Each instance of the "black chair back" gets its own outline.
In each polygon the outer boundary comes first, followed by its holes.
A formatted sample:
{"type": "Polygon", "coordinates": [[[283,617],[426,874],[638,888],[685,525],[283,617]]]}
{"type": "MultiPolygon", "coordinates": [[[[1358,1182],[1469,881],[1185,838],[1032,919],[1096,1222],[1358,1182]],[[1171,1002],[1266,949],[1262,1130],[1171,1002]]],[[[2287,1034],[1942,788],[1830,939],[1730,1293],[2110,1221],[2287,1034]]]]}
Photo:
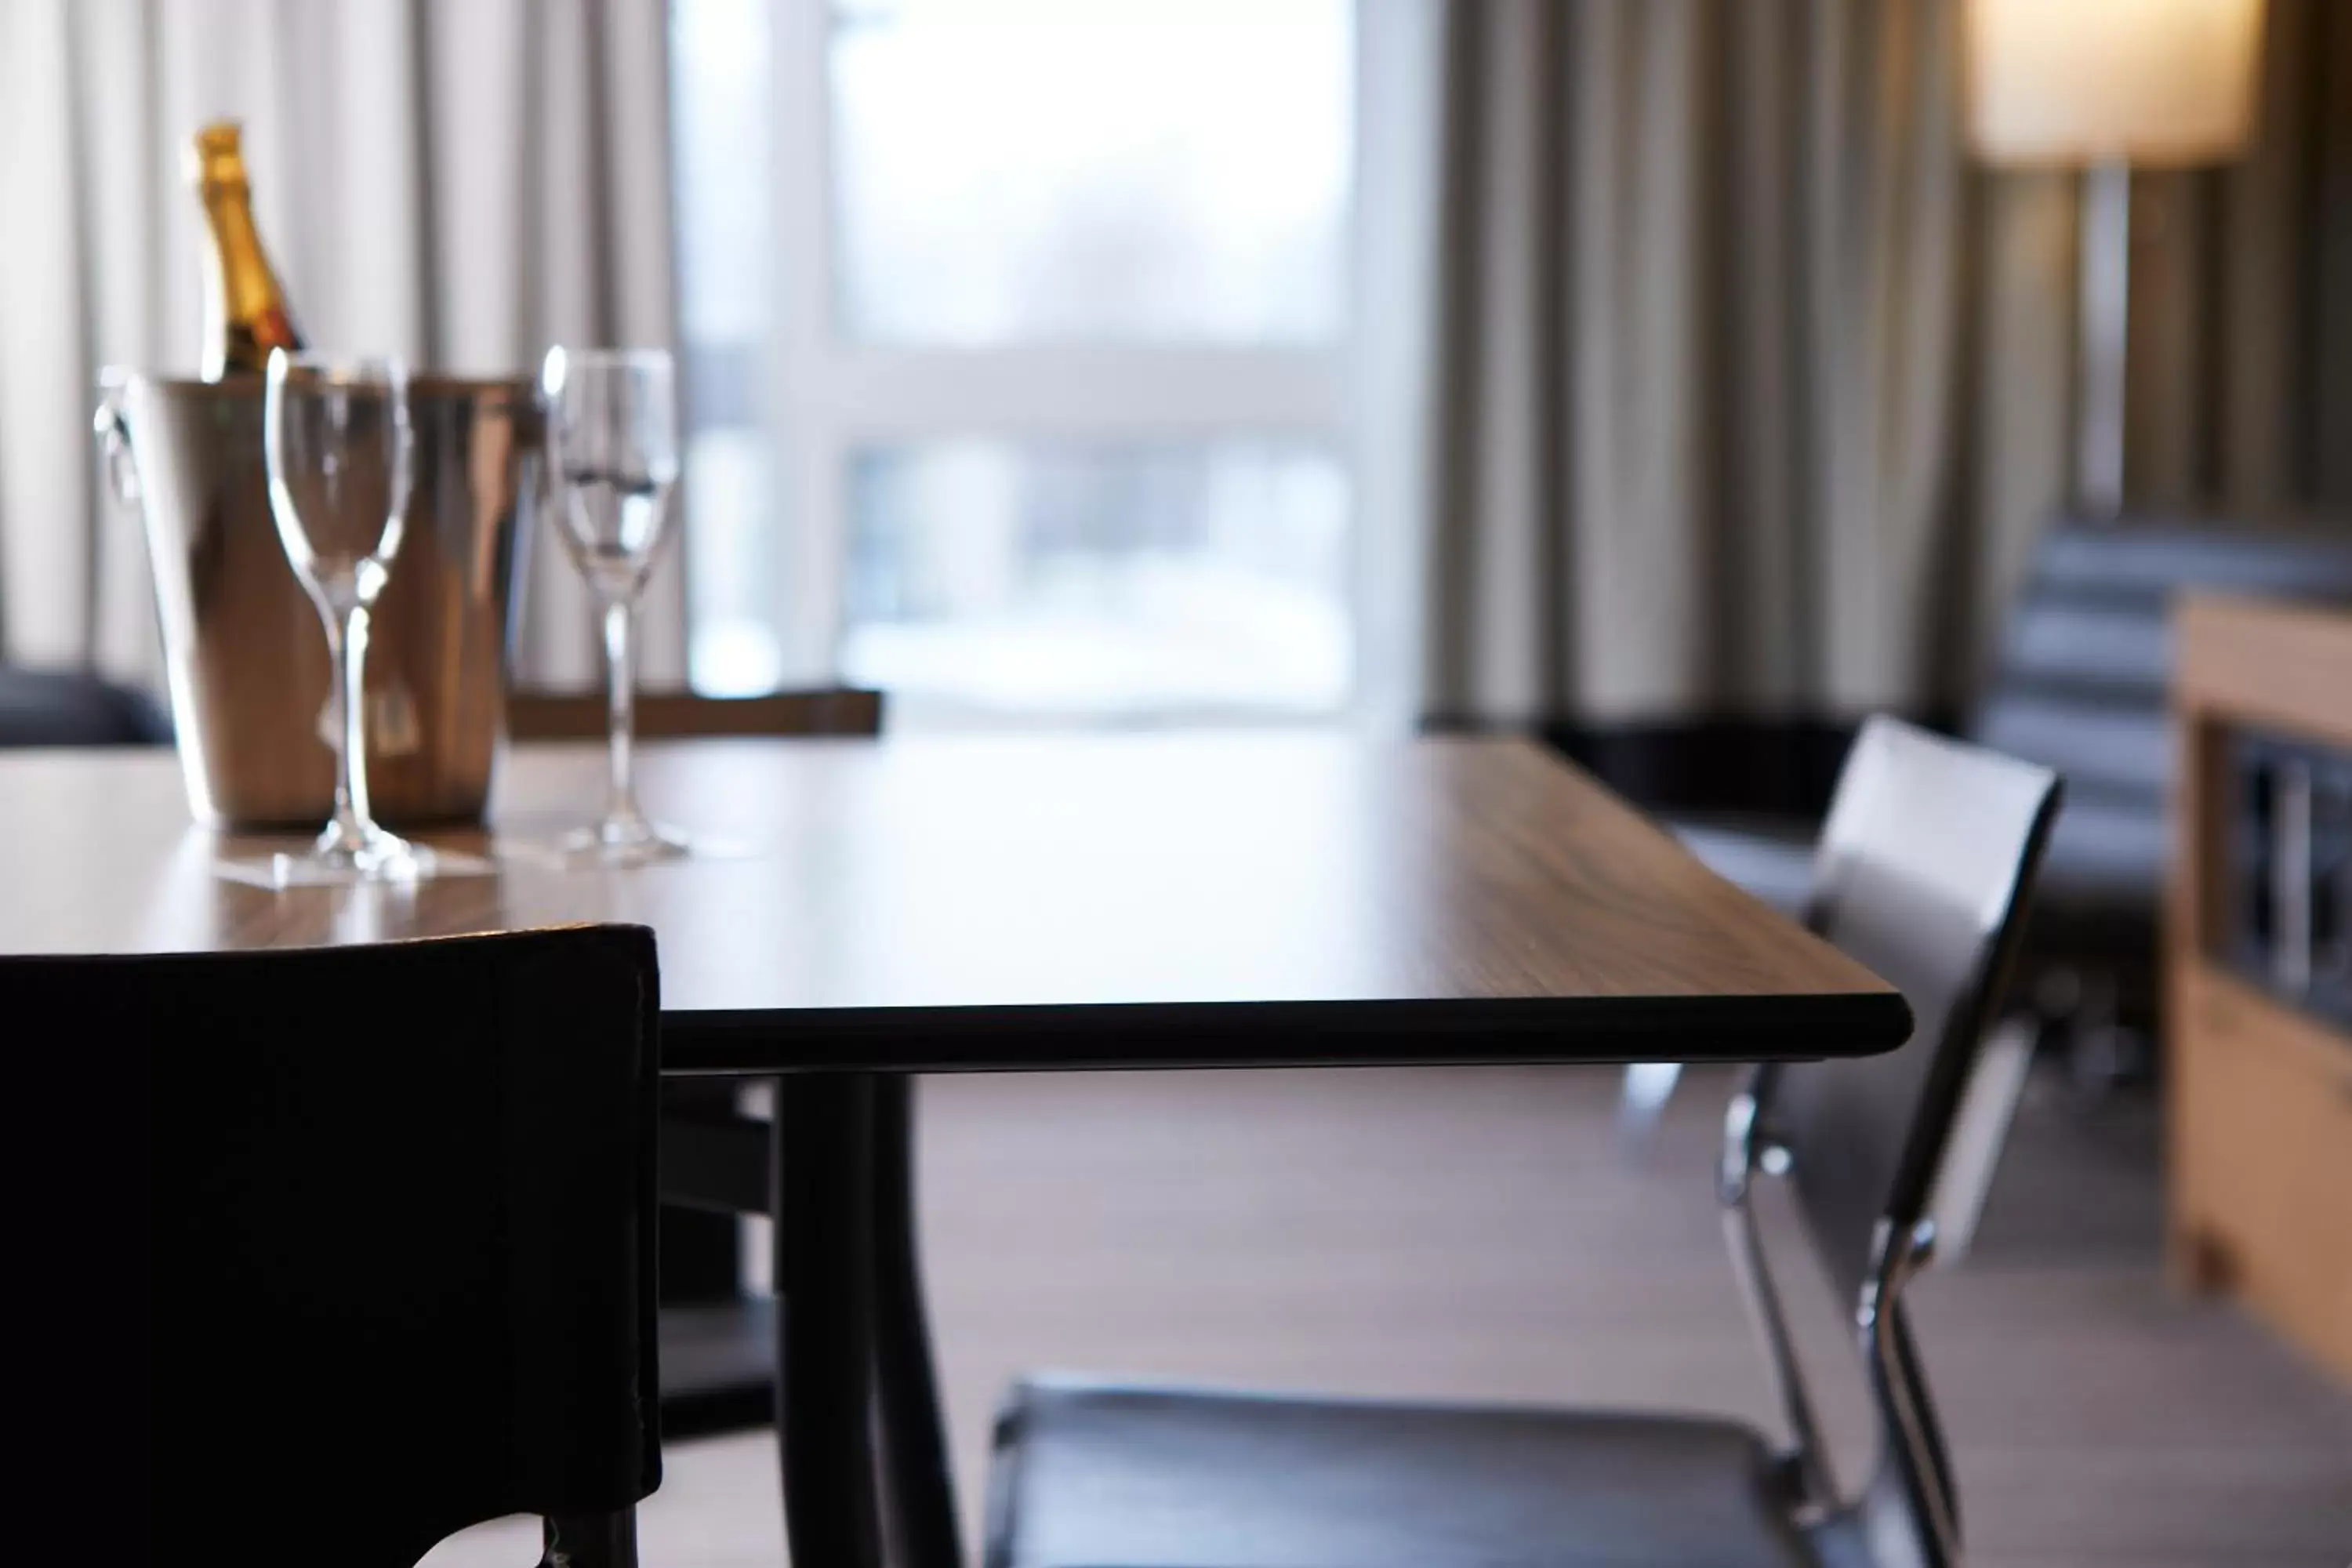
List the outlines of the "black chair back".
{"type": "Polygon", "coordinates": [[[1865,722],[1846,761],[1818,849],[1809,923],[1903,991],[1916,1018],[1912,1039],[1881,1058],[1761,1067],[1727,1117],[1725,1194],[1733,1250],[1790,1428],[1798,1491],[1875,1538],[1885,1529],[1908,1532],[1927,1568],[1958,1562],[1958,1490],[1899,1295],[1932,1244],[1922,1224],[1985,1029],[2008,980],[2026,906],[2062,796],[2053,771],[1879,717],[1865,722]],[[1748,1205],[1749,1174],[1759,1166],[1787,1171],[1810,1238],[1842,1297],[1854,1307],[1882,1437],[1881,1463],[1864,1496],[1851,1506],[1839,1502],[1748,1205]]]}
{"type": "Polygon", "coordinates": [[[548,1515],[586,1561],[625,1548],[627,1511],[659,1481],[653,1234],[658,988],[651,932],[606,926],[339,949],[194,956],[0,960],[0,1016],[18,1026],[21,1116],[102,1105],[121,1163],[78,1187],[56,1248],[77,1291],[104,1280],[135,1306],[135,1329],[113,1343],[73,1322],[52,1339],[88,1358],[61,1425],[87,1440],[75,1462],[127,1495],[123,1522],[145,1530],[143,1558],[159,1561],[195,1547],[252,1563],[332,1561],[404,1568],[457,1529],[513,1512],[548,1515]]]}
{"type": "Polygon", "coordinates": [[[1923,1218],[1969,1069],[2005,974],[2021,910],[2061,795],[2053,772],[1944,738],[1887,718],[1864,723],[1843,771],[1820,844],[1809,924],[1902,991],[1915,1014],[1915,1035],[1902,1048],[1880,1057],[1790,1065],[1767,1069],[1758,1100],[1763,1127],[1792,1159],[1791,1176],[1812,1240],[1842,1292],[1850,1296],[1867,1281],[1881,1225],[1909,1228],[1923,1218]]]}

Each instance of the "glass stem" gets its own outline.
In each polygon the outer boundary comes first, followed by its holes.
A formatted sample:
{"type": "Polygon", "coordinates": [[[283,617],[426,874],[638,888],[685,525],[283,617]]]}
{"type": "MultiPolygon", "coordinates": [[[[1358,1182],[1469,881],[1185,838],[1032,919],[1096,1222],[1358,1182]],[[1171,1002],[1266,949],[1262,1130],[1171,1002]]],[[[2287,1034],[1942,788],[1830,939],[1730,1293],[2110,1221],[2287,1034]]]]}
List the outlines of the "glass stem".
{"type": "Polygon", "coordinates": [[[609,604],[604,610],[604,640],[609,679],[608,733],[609,737],[607,822],[634,823],[640,815],[635,799],[633,773],[633,742],[635,663],[632,602],[625,599],[609,604]]]}
{"type": "Polygon", "coordinates": [[[368,791],[365,751],[364,669],[370,623],[369,610],[355,606],[328,620],[328,637],[341,707],[334,807],[336,826],[346,842],[357,847],[374,832],[368,791]]]}

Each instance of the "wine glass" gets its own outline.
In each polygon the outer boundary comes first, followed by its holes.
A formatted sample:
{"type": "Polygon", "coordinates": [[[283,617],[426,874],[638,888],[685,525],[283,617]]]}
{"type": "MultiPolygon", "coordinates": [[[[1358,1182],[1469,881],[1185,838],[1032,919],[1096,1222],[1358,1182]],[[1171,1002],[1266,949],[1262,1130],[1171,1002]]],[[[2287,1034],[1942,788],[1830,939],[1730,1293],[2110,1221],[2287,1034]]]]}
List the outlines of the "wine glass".
{"type": "Polygon", "coordinates": [[[670,496],[678,474],[677,411],[672,358],[666,351],[594,351],[556,347],[548,353],[541,374],[558,533],[601,608],[609,686],[607,792],[601,820],[564,837],[556,847],[567,862],[625,867],[675,858],[688,852],[685,836],[646,817],[635,795],[632,751],[635,673],[635,606],[667,535],[670,496]]]}
{"type": "Polygon", "coordinates": [[[397,358],[340,358],[273,349],[267,365],[264,437],[271,511],[289,563],[321,617],[331,658],[337,707],[334,815],[308,853],[270,857],[266,879],[276,887],[376,881],[415,881],[439,869],[436,853],[385,831],[372,819],[367,782],[363,686],[371,614],[400,546],[410,487],[412,443],[406,366],[397,358]]]}

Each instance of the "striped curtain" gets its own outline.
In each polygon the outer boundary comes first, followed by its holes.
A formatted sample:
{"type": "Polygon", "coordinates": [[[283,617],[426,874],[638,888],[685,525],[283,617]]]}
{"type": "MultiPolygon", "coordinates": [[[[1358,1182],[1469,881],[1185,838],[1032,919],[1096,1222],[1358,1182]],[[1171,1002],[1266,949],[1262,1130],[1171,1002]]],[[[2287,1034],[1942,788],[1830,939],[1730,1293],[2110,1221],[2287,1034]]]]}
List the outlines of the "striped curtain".
{"type": "MultiPolygon", "coordinates": [[[[1877,708],[1933,711],[1964,700],[2035,531],[2066,491],[2072,436],[2077,190],[2069,173],[1987,170],[1971,160],[1962,127],[1959,0],[1456,0],[1448,9],[1432,467],[1419,638],[1423,712],[1433,720],[1493,723],[1848,716],[1877,708]]],[[[2137,501],[2261,509],[2352,500],[2346,489],[2352,152],[2352,7],[2329,0],[2274,0],[2262,139],[2234,169],[2140,183],[2142,202],[2202,203],[2172,224],[2138,217],[2131,476],[2137,501]]]]}

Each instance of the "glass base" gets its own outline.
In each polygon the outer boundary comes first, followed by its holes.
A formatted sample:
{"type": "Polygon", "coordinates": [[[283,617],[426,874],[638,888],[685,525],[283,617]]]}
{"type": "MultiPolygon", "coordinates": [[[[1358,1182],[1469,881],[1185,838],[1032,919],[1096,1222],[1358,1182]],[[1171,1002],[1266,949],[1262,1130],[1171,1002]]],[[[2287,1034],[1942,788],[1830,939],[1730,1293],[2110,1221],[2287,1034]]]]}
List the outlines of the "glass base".
{"type": "Polygon", "coordinates": [[[438,878],[494,874],[496,868],[490,861],[473,856],[417,845],[372,826],[353,833],[340,823],[331,823],[308,852],[223,859],[215,865],[217,874],[226,879],[271,889],[374,883],[412,885],[438,878]]]}
{"type": "Polygon", "coordinates": [[[684,858],[694,852],[685,833],[637,816],[611,818],[562,835],[548,847],[551,858],[564,867],[630,868],[684,858]]]}

